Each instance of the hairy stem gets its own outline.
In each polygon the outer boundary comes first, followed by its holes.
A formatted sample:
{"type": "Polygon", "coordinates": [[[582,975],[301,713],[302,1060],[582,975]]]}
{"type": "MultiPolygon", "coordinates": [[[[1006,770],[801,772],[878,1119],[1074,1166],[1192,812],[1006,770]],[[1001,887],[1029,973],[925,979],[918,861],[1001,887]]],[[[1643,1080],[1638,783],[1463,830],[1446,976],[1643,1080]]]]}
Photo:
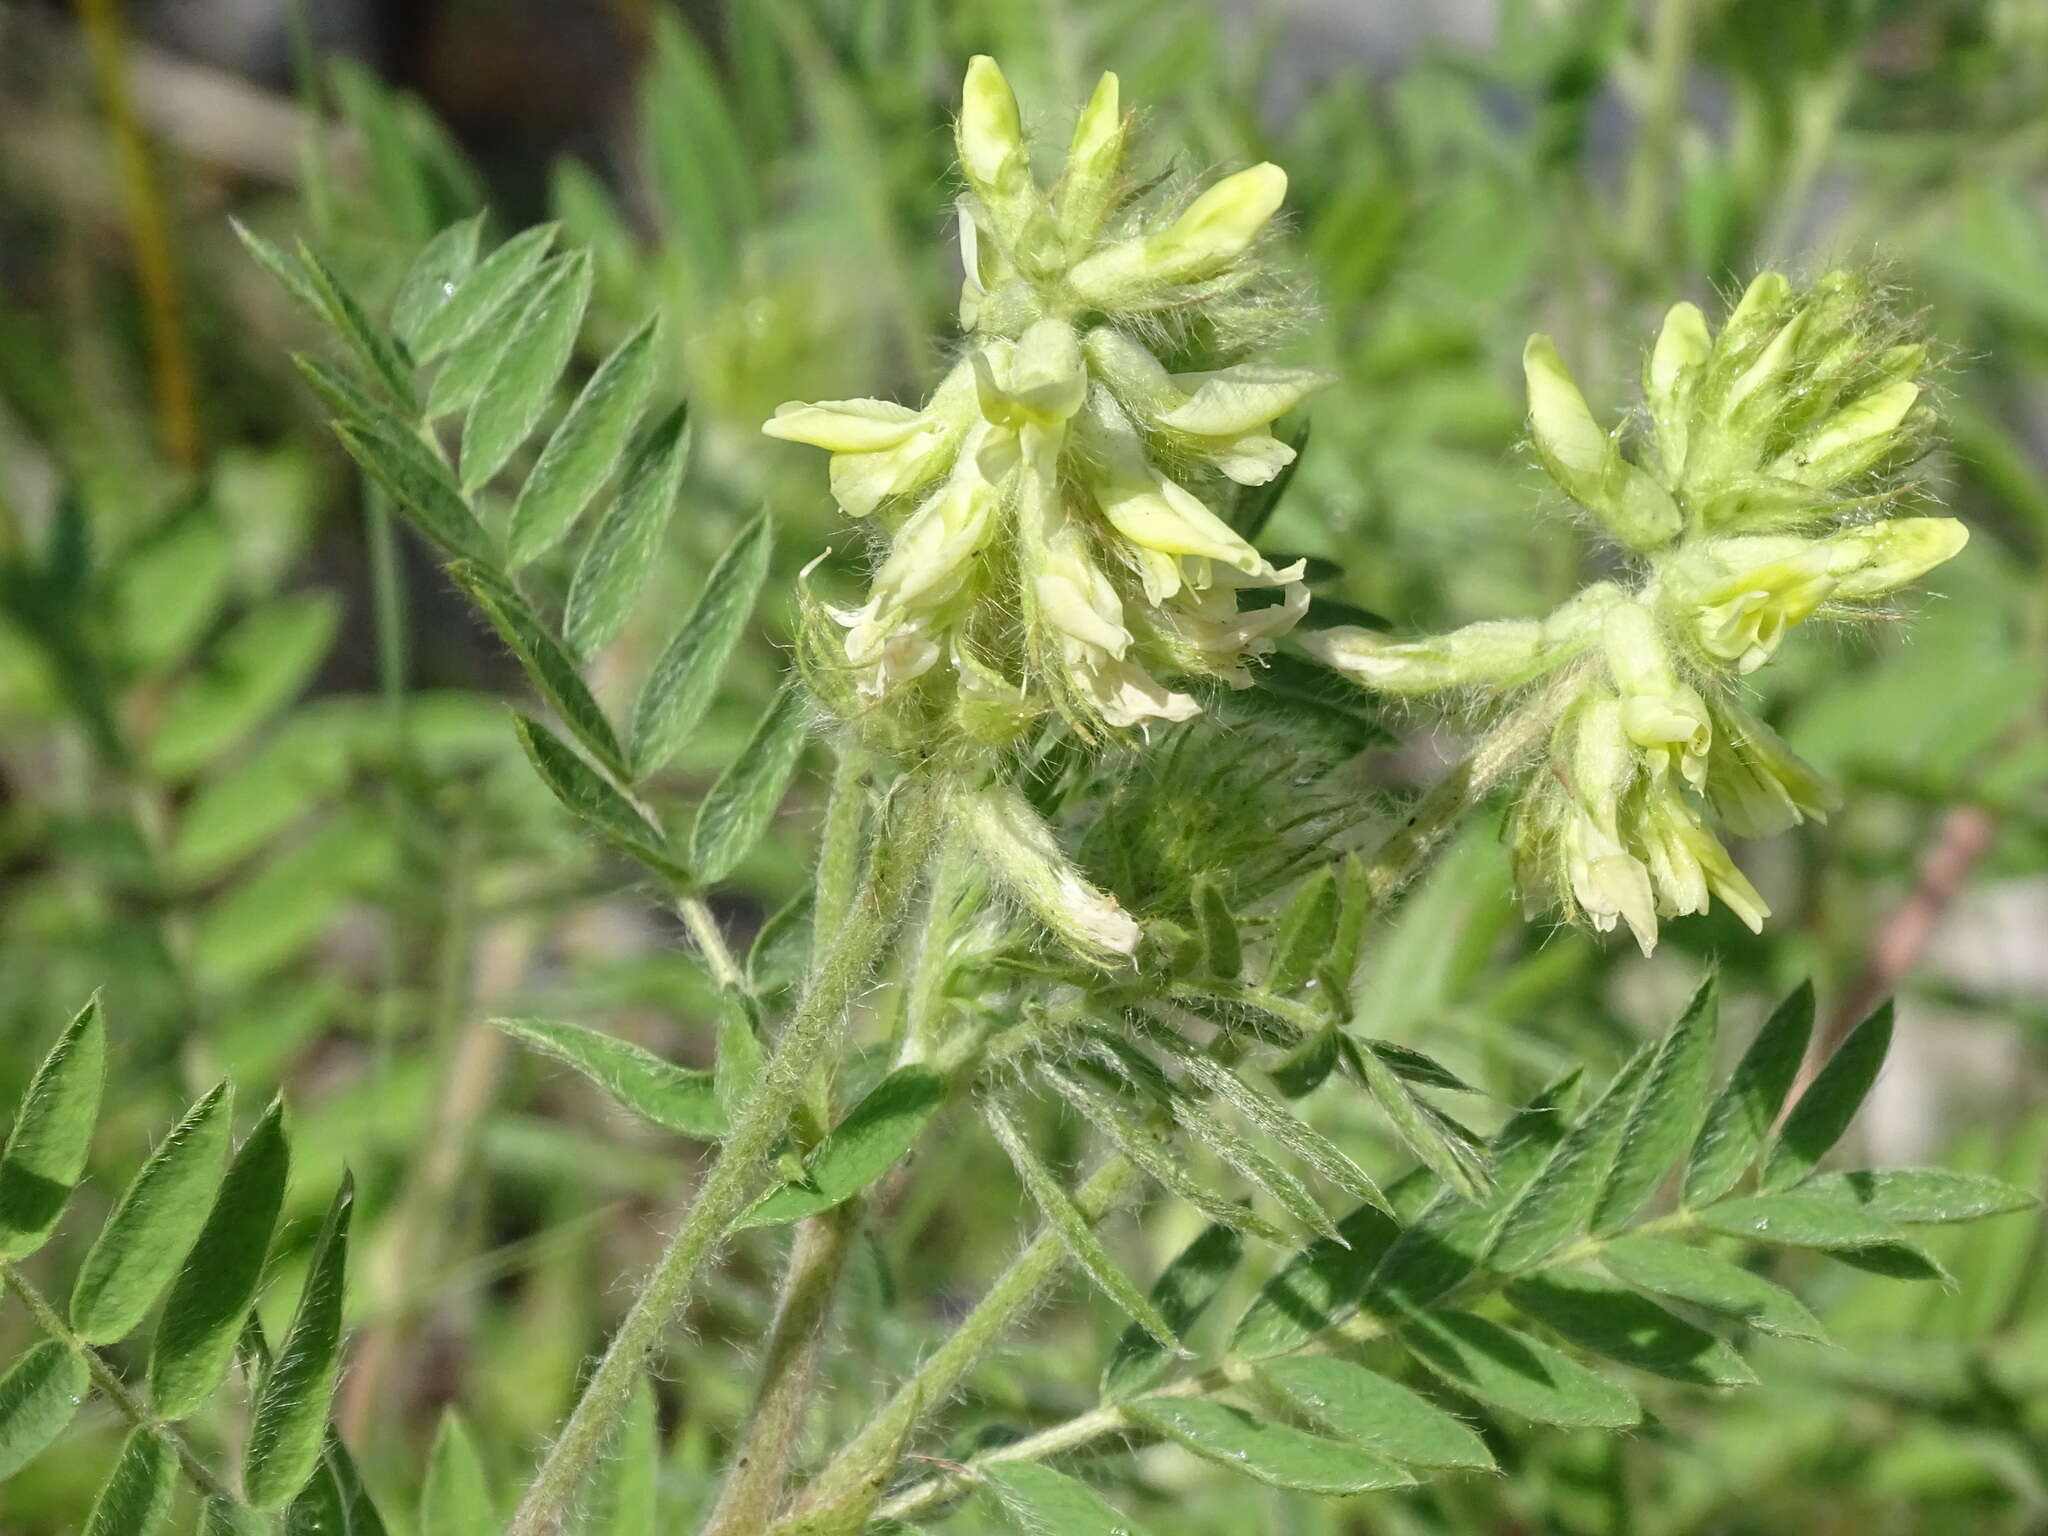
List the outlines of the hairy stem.
{"type": "Polygon", "coordinates": [[[809,1404],[812,1380],[841,1273],[861,1219],[863,1202],[856,1198],[798,1223],[773,1323],[765,1344],[747,1426],[730,1460],[727,1481],[702,1536],[753,1536],[765,1528],[782,1501],[787,1469],[809,1404]]]}
{"type": "Polygon", "coordinates": [[[154,1435],[171,1448],[189,1480],[205,1495],[239,1507],[243,1501],[202,1462],[174,1426],[157,1416],[122,1380],[93,1347],[71,1329],[66,1320],[14,1264],[0,1262],[0,1277],[19,1296],[42,1331],[81,1358],[96,1386],[123,1417],[135,1427],[154,1435]]]}
{"type": "Polygon", "coordinates": [[[694,1289],[697,1279],[756,1185],[818,1061],[831,1057],[848,1010],[898,923],[937,832],[940,800],[926,786],[911,785],[897,822],[877,842],[865,881],[783,1033],[706,1178],[589,1379],[559,1436],[508,1527],[508,1536],[552,1536],[560,1530],[581,1484],[622,1412],[644,1360],[694,1289]]]}

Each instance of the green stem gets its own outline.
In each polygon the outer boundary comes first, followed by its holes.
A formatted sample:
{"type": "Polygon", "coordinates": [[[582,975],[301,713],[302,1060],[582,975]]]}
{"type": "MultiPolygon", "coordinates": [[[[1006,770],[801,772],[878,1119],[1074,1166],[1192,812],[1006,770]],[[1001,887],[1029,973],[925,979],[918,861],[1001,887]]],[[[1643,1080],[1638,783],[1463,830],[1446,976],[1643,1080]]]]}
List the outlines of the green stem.
{"type": "Polygon", "coordinates": [[[1668,216],[1678,171],[1677,152],[1687,63],[1691,46],[1693,0],[1656,0],[1652,23],[1648,96],[1630,167],[1627,243],[1646,277],[1656,274],[1664,264],[1658,258],[1675,247],[1676,220],[1668,216]]]}
{"type": "Polygon", "coordinates": [[[737,1119],[717,1159],[589,1379],[575,1407],[508,1527],[507,1536],[555,1536],[628,1399],[644,1360],[690,1295],[703,1269],[758,1183],[790,1116],[820,1060],[833,1056],[848,1010],[897,926],[937,833],[941,798],[924,785],[913,785],[899,820],[877,843],[863,892],[856,897],[759,1078],[754,1094],[737,1119]]]}
{"type": "Polygon", "coordinates": [[[704,958],[706,967],[721,990],[745,991],[746,986],[743,972],[725,940],[714,915],[703,898],[695,894],[684,894],[677,899],[678,913],[704,958]]]}
{"type": "Polygon", "coordinates": [[[242,1500],[206,1466],[172,1425],[157,1416],[134,1394],[93,1347],[71,1329],[66,1320],[14,1264],[0,1262],[0,1276],[21,1299],[40,1328],[83,1360],[93,1381],[117,1410],[135,1427],[155,1435],[173,1450],[190,1481],[206,1496],[240,1507],[242,1500]]]}

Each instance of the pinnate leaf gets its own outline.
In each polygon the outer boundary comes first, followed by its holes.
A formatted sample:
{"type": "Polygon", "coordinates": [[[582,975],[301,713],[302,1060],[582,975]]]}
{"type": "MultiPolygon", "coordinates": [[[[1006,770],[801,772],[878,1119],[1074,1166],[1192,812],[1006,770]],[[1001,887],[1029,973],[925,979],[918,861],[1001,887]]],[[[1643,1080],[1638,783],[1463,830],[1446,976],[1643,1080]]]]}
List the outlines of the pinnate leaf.
{"type": "Polygon", "coordinates": [[[1613,1164],[1616,1151],[1633,1112],[1652,1053],[1648,1048],[1637,1053],[1554,1150],[1503,1217],[1500,1229],[1484,1258],[1495,1269],[1511,1271],[1536,1265],[1586,1226],[1613,1164]]]}

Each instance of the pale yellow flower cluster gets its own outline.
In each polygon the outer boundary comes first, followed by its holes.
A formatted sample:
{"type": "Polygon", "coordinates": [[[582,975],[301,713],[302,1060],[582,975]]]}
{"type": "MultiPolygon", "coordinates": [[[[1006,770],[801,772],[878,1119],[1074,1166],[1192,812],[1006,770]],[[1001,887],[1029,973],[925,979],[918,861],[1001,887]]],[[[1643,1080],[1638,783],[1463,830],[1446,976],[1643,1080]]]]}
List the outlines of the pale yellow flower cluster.
{"type": "Polygon", "coordinates": [[[1403,694],[1466,686],[1505,691],[1544,678],[1563,678],[1551,741],[1515,808],[1510,829],[1518,880],[1531,907],[1556,906],[1605,930],[1625,922],[1646,953],[1656,944],[1659,918],[1706,911],[1716,898],[1755,930],[1769,911],[1706,822],[1709,810],[1740,837],[1770,836],[1834,808],[1834,789],[1735,697],[1737,682],[1769,660],[1792,628],[1819,614],[1853,619],[1960,551],[1968,532],[1950,517],[1885,517],[1897,483],[1883,477],[1917,451],[1925,349],[1899,338],[1861,278],[1835,273],[1803,293],[1769,272],[1753,282],[1717,338],[1692,304],[1673,307],[1645,368],[1648,438],[1638,460],[1624,455],[1622,434],[1600,427],[1547,337],[1533,337],[1525,352],[1533,443],[1549,475],[1645,565],[1635,589],[1600,582],[1541,622],[1479,623],[1443,636],[1399,642],[1355,627],[1323,631],[1306,642],[1335,668],[1372,689],[1403,694]]]}
{"type": "Polygon", "coordinates": [[[958,126],[966,352],[920,409],[872,399],[785,404],[763,428],[769,435],[829,450],[832,494],[850,516],[879,519],[890,538],[862,605],[830,614],[843,633],[840,658],[810,660],[821,695],[896,719],[944,720],[976,742],[1001,744],[1053,705],[1081,735],[1193,717],[1200,705],[1174,682],[1199,677],[1247,687],[1247,667],[1300,619],[1309,601],[1299,565],[1276,569],[1210,505],[1215,487],[1265,485],[1292,460],[1292,450],[1270,432],[1274,421],[1328,381],[1320,373],[1245,362],[1197,373],[1170,373],[1145,342],[1168,312],[1181,335],[1258,275],[1251,250],[1282,202],[1285,174],[1264,164],[1226,178],[1175,211],[1132,208],[1124,170],[1126,123],[1114,75],[1105,75],[1079,120],[1063,173],[1047,192],[1033,176],[1015,99],[993,60],[976,58],[968,71],[958,126]],[[1276,588],[1277,600],[1240,610],[1240,592],[1276,588]],[[848,687],[815,674],[841,668],[848,687]]]}

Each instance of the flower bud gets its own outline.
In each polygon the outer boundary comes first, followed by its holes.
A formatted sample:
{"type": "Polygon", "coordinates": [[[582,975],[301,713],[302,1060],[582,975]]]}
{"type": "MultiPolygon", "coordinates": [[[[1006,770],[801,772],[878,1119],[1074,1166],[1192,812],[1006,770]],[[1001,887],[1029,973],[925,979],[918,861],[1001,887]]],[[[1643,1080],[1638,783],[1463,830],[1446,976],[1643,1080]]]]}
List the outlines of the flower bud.
{"type": "Polygon", "coordinates": [[[1246,251],[1283,202],[1287,181],[1284,171],[1269,162],[1234,174],[1205,191],[1166,229],[1109,246],[1076,265],[1068,277],[1073,291],[1083,302],[1098,307],[1115,307],[1160,289],[1195,283],[1218,274],[1246,251]]]}
{"type": "Polygon", "coordinates": [[[1126,961],[1134,954],[1142,935],[1139,925],[1113,897],[1087,881],[1062,852],[1046,824],[1016,790],[998,786],[958,793],[952,801],[961,832],[1001,885],[1083,959],[1103,967],[1126,961]]]}
{"type": "Polygon", "coordinates": [[[1600,516],[1610,532],[1630,549],[1649,550],[1667,543],[1680,531],[1681,519],[1668,493],[1644,472],[1623,460],[1615,443],[1599,427],[1549,337],[1533,335],[1525,346],[1524,361],[1533,443],[1546,471],[1568,495],[1600,516]]]}
{"type": "Polygon", "coordinates": [[[1958,554],[1968,542],[1968,528],[1957,519],[1944,517],[1897,518],[1844,532],[1826,541],[1831,567],[1840,574],[1833,595],[1847,601],[1868,600],[1890,595],[1958,554]]]}
{"type": "Polygon", "coordinates": [[[1644,391],[1664,469],[1673,482],[1684,471],[1692,398],[1711,354],[1712,340],[1704,315],[1695,305],[1682,301],[1669,310],[1645,367],[1644,391]]]}
{"type": "Polygon", "coordinates": [[[1736,835],[1747,838],[1772,836],[1808,819],[1822,821],[1840,804],[1840,796],[1819,772],[1799,758],[1765,722],[1730,702],[1714,709],[1714,743],[1709,760],[1707,794],[1716,813],[1736,835]]]}
{"type": "Polygon", "coordinates": [[[1054,216],[1059,235],[1069,253],[1084,253],[1098,235],[1117,192],[1126,135],[1126,122],[1121,109],[1118,76],[1105,72],[1077,122],[1064,172],[1056,192],[1054,216]]]}

